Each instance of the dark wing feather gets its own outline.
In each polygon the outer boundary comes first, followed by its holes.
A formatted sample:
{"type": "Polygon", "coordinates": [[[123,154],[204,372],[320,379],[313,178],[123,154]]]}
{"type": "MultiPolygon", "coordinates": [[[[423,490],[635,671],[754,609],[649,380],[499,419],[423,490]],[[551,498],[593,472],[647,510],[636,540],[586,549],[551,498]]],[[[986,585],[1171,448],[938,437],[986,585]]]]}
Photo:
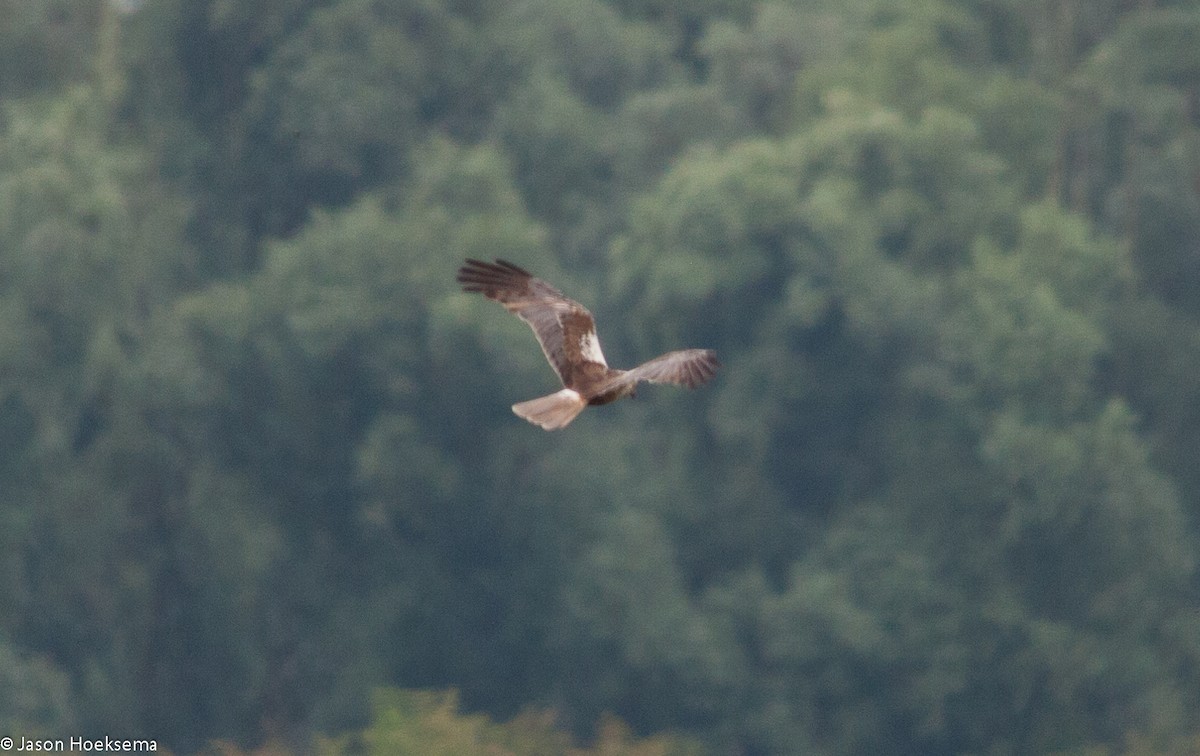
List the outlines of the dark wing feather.
{"type": "Polygon", "coordinates": [[[565,386],[571,387],[576,367],[594,355],[584,354],[588,343],[596,343],[594,320],[586,308],[566,297],[553,286],[511,263],[501,260],[491,263],[468,259],[458,272],[457,280],[466,292],[479,292],[489,299],[499,302],[508,310],[530,325],[545,355],[565,386]]]}
{"type": "Polygon", "coordinates": [[[720,366],[715,351],[706,349],[690,349],[672,352],[662,355],[624,373],[617,379],[621,383],[629,384],[644,381],[661,384],[666,383],[695,388],[705,383],[713,377],[720,366]]]}

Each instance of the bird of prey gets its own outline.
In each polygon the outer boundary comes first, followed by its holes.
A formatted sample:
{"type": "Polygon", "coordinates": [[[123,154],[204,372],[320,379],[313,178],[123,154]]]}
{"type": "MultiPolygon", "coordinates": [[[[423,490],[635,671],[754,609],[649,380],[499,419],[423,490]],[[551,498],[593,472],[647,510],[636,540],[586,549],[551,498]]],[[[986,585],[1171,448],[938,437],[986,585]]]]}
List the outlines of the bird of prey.
{"type": "Polygon", "coordinates": [[[468,258],[456,275],[465,292],[477,292],[501,304],[531,327],[545,355],[562,382],[563,389],[550,395],[513,405],[512,410],[520,417],[547,430],[564,428],[588,405],[602,405],[633,394],[638,382],[667,383],[694,388],[710,380],[720,365],[713,350],[693,349],[669,352],[630,370],[613,369],[608,366],[600,347],[591,313],[580,304],[566,297],[551,285],[513,264],[501,259],[492,264],[468,258]]]}

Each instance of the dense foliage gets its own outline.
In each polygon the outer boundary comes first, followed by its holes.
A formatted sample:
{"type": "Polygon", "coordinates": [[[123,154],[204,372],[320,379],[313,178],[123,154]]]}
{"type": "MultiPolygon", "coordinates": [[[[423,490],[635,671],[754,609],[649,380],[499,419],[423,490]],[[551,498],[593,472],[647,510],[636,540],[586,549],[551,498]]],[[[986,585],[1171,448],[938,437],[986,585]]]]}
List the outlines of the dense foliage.
{"type": "Polygon", "coordinates": [[[1192,0],[773,0],[453,0],[0,0],[0,727],[1,735],[151,737],[176,751],[278,749],[388,753],[864,753],[1194,753],[1200,738],[1200,204],[1200,4],[1192,0]],[[454,286],[463,257],[513,259],[594,309],[611,362],[627,366],[673,347],[715,347],[726,367],[704,392],[648,390],[637,400],[587,412],[564,432],[546,433],[513,417],[508,405],[553,390],[555,380],[524,325],[454,286]]]}

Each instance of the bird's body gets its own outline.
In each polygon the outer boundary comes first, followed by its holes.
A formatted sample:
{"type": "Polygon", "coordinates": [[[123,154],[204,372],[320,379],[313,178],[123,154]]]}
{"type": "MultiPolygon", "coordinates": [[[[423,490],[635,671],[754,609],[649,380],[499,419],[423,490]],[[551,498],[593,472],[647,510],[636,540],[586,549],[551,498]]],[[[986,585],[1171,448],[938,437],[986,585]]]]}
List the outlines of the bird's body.
{"type": "Polygon", "coordinates": [[[562,390],[544,397],[513,405],[513,411],[519,416],[548,430],[566,427],[587,405],[603,405],[633,394],[638,382],[671,383],[693,388],[709,381],[719,366],[715,352],[703,348],[670,352],[630,370],[620,370],[609,367],[603,355],[590,312],[580,304],[569,299],[552,286],[515,265],[502,260],[491,263],[468,259],[458,272],[457,280],[467,292],[478,292],[497,302],[531,326],[548,360],[563,384],[562,390]]]}

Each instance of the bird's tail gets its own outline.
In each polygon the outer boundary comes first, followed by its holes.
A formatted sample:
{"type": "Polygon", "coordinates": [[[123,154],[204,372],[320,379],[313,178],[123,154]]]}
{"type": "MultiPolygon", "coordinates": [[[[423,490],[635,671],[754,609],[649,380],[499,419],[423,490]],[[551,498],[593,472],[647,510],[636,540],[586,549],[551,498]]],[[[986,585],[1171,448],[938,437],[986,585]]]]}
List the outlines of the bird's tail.
{"type": "Polygon", "coordinates": [[[587,403],[580,393],[571,389],[565,388],[553,394],[513,405],[512,409],[516,415],[546,430],[553,430],[565,427],[580,413],[587,403]]]}

